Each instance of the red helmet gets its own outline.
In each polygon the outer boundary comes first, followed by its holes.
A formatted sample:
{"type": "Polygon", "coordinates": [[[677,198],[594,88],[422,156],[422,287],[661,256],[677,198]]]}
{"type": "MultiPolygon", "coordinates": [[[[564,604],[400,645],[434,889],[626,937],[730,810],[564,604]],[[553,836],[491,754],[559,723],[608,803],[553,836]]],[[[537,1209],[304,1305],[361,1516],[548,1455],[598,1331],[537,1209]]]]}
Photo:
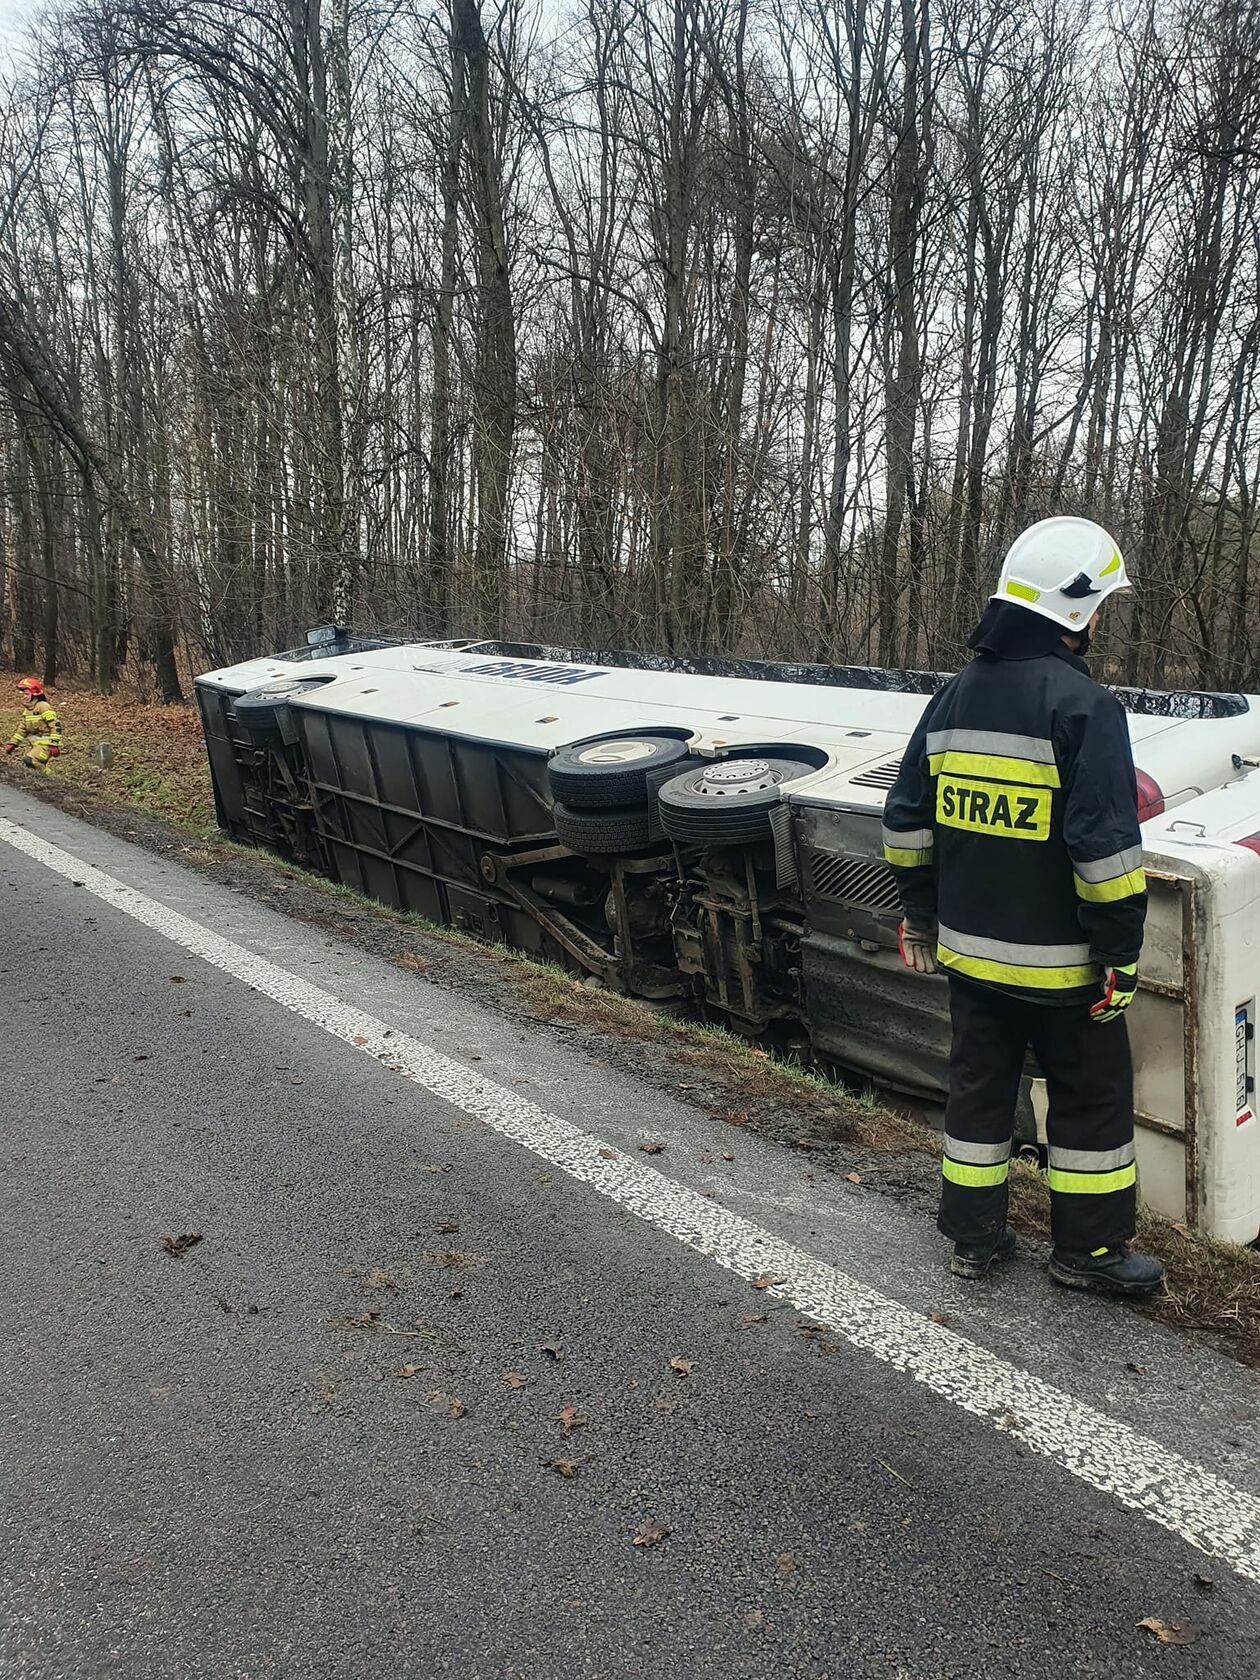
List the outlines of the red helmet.
{"type": "Polygon", "coordinates": [[[45,693],[42,683],[36,678],[26,677],[19,680],[16,685],[19,691],[31,699],[44,698],[45,693]]]}

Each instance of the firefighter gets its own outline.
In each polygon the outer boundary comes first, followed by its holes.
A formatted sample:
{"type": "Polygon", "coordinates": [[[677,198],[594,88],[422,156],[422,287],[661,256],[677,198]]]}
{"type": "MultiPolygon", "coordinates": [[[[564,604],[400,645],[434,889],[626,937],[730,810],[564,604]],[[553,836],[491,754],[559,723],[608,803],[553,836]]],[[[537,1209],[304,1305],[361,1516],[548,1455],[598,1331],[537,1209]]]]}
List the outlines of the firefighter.
{"type": "Polygon", "coordinates": [[[27,768],[43,770],[46,775],[50,759],[60,754],[61,726],[56,712],[48,700],[42,685],[37,679],[28,677],[19,680],[16,686],[23,697],[23,717],[6,746],[6,753],[10,755],[22,747],[26,747],[22,762],[27,768]]]}
{"type": "Polygon", "coordinates": [[[1052,1214],[1051,1277],[1062,1285],[1124,1296],[1156,1290],[1164,1273],[1159,1261],[1133,1251],[1136,1205],[1132,1069],[1125,1011],[1135,995],[1146,905],[1135,773],[1125,713],[1118,700],[1093,681],[1083,659],[1103,601],[1130,585],[1118,547],[1105,530],[1087,519],[1060,517],[1034,523],[1011,544],[990,604],[969,642],[975,658],[934,696],[915,732],[884,810],[884,854],[898,881],[903,913],[900,940],[903,961],[919,973],[947,971],[952,1031],[939,1228],[954,1244],[952,1271],[976,1279],[1016,1246],[1006,1218],[1014,1112],[1029,1046],[1048,1086],[1048,1173],[1052,1214]]]}

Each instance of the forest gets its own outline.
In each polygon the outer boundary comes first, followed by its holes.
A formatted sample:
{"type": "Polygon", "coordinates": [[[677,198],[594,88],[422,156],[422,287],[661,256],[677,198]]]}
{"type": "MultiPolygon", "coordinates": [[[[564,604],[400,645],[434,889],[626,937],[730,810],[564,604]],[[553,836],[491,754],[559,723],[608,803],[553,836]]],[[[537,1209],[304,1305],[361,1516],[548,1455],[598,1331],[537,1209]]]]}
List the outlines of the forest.
{"type": "Polygon", "coordinates": [[[4,41],[0,122],[0,654],[16,667],[179,700],[193,671],[292,643],[320,620],[423,638],[503,636],[580,646],[952,669],[1014,534],[1051,511],[1095,516],[1119,539],[1137,587],[1112,612],[1101,649],[1107,674],[1144,685],[1260,688],[1260,7],[1170,0],[77,0],[43,6],[4,41]]]}

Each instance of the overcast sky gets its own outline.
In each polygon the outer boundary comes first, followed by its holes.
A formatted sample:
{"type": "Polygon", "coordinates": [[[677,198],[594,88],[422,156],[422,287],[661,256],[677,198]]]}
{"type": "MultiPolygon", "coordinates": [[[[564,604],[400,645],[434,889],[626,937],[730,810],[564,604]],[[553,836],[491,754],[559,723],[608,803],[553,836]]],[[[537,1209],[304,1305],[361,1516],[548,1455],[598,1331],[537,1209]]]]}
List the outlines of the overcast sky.
{"type": "Polygon", "coordinates": [[[0,0],[0,32],[10,33],[34,7],[35,0],[0,0]]]}

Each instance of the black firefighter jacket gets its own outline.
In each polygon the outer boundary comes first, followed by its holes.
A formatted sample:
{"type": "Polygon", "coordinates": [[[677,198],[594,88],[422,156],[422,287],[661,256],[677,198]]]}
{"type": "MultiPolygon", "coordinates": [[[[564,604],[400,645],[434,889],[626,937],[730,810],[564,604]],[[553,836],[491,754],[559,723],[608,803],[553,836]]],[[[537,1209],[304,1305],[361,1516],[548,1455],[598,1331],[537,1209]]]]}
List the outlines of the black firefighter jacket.
{"type": "Polygon", "coordinates": [[[1034,657],[1004,658],[983,650],[931,700],[913,736],[884,812],[884,856],[896,873],[905,916],[920,927],[938,923],[938,961],[948,972],[1031,1001],[1064,1005],[1096,1000],[1101,967],[1135,963],[1140,953],[1147,902],[1137,812],[1136,781],[1126,717],[1118,700],[1092,680],[1085,664],[1055,637],[1049,650],[1034,657]]]}

